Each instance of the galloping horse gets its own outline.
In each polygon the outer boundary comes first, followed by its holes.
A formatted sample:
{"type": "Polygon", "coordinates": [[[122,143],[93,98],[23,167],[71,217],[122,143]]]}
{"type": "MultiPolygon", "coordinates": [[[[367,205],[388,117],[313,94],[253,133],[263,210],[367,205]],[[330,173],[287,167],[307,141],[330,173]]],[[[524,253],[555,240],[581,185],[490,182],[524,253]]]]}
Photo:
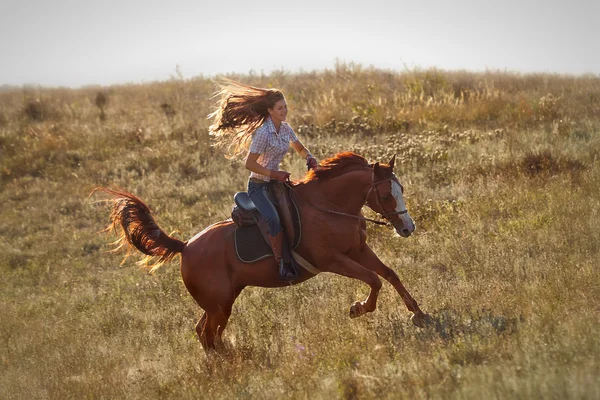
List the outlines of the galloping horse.
{"type": "MultiPolygon", "coordinates": [[[[292,195],[296,197],[302,221],[302,238],[295,251],[322,272],[330,272],[365,282],[371,289],[368,298],[351,306],[350,317],[357,317],[375,310],[378,294],[382,284],[378,276],[383,277],[396,289],[412,315],[411,319],[416,326],[422,327],[430,320],[403,285],[394,271],[382,263],[367,244],[366,222],[360,209],[366,205],[392,223],[397,233],[407,238],[416,228],[407,211],[403,197],[403,188],[393,172],[395,156],[386,164],[369,164],[361,155],[345,152],[323,161],[317,170],[308,172],[304,179],[292,185],[292,195]]],[[[152,271],[181,252],[181,274],[187,290],[205,312],[195,327],[204,350],[214,349],[226,326],[235,300],[246,286],[279,287],[291,284],[281,280],[273,256],[249,265],[238,260],[234,246],[235,225],[230,219],[213,224],[186,242],[170,237],[157,226],[147,206],[137,197],[123,190],[99,189],[113,195],[112,228],[120,232],[120,245],[129,244],[147,255],[147,259],[160,257],[152,271]]],[[[314,276],[304,270],[292,284],[300,283],[314,276]]]]}

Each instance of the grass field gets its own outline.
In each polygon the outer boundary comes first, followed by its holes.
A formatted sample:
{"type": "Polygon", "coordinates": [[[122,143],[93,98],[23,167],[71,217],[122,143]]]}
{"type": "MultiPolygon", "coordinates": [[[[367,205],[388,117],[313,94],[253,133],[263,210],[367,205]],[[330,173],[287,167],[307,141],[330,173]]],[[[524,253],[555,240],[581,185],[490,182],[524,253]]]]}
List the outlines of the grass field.
{"type": "MultiPolygon", "coordinates": [[[[319,159],[350,149],[374,161],[386,161],[397,153],[396,172],[404,186],[407,203],[418,229],[412,237],[403,240],[386,227],[369,226],[369,243],[385,263],[394,269],[418,302],[434,318],[434,326],[423,330],[413,326],[402,302],[391,286],[384,282],[377,311],[355,320],[348,319],[349,306],[369,293],[365,284],[325,273],[301,285],[284,289],[247,288],[236,302],[225,336],[226,352],[207,358],[193,330],[200,311],[182,284],[177,261],[163,266],[154,276],[141,271],[132,256],[121,265],[122,255],[108,252],[113,237],[99,232],[108,224],[109,209],[100,196],[87,197],[96,186],[119,186],[136,194],[150,205],[161,228],[184,240],[230,214],[233,193],[245,188],[247,175],[240,160],[227,160],[207,135],[215,85],[206,78],[74,90],[29,88],[0,93],[0,315],[0,398],[340,398],[445,398],[592,399],[600,394],[600,76],[523,75],[500,72],[477,73],[433,70],[393,72],[340,63],[330,70],[309,73],[231,76],[246,83],[283,89],[290,107],[288,120],[302,140],[319,159]]],[[[290,155],[282,164],[296,179],[304,174],[303,159],[290,155]]]]}

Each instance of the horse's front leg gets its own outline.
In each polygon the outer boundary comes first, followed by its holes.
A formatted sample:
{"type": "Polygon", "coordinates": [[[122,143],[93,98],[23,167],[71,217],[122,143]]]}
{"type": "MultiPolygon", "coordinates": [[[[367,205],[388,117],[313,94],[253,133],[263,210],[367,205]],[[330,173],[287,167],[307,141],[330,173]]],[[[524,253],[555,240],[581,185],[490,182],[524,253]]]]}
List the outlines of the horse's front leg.
{"type": "Polygon", "coordinates": [[[333,263],[331,263],[325,271],[335,273],[343,276],[360,280],[369,285],[371,289],[368,297],[364,302],[357,301],[350,309],[350,317],[355,318],[365,314],[365,313],[374,311],[376,308],[378,294],[382,285],[381,281],[376,273],[365,268],[345,255],[341,255],[336,257],[333,263]]]}
{"type": "Polygon", "coordinates": [[[430,317],[420,309],[419,305],[406,289],[395,272],[381,261],[368,245],[365,244],[361,252],[359,261],[361,265],[370,270],[375,272],[391,284],[396,290],[403,300],[409,311],[413,312],[411,319],[414,324],[419,327],[423,327],[430,323],[430,317]]]}

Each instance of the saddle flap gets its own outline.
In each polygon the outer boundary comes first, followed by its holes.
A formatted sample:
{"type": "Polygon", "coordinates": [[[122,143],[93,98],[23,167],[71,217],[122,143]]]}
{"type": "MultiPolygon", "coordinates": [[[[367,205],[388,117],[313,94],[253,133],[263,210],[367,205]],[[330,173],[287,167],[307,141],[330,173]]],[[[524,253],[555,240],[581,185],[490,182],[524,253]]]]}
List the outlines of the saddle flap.
{"type": "Polygon", "coordinates": [[[236,205],[242,209],[250,212],[256,210],[256,207],[250,198],[247,192],[239,192],[234,195],[234,201],[236,205]]]}

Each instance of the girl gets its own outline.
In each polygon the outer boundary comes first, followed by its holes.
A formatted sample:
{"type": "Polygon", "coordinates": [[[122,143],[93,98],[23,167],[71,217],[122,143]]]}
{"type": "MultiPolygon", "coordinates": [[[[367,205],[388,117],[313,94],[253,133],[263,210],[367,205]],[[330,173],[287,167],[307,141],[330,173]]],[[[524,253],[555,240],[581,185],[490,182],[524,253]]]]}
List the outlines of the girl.
{"type": "Polygon", "coordinates": [[[304,158],[309,169],[315,169],[318,165],[317,161],[299,140],[290,126],[285,122],[288,110],[284,95],[280,90],[258,88],[246,85],[227,79],[222,79],[221,90],[217,94],[220,98],[216,111],[208,116],[215,119],[208,132],[217,139],[217,145],[227,145],[230,158],[234,158],[246,153],[245,168],[251,171],[248,184],[248,194],[258,210],[268,223],[268,234],[271,247],[276,261],[280,267],[280,274],[284,280],[292,280],[295,276],[292,268],[283,261],[282,254],[284,235],[279,217],[275,208],[268,196],[269,188],[272,181],[286,182],[291,174],[278,168],[290,145],[304,158]]]}

